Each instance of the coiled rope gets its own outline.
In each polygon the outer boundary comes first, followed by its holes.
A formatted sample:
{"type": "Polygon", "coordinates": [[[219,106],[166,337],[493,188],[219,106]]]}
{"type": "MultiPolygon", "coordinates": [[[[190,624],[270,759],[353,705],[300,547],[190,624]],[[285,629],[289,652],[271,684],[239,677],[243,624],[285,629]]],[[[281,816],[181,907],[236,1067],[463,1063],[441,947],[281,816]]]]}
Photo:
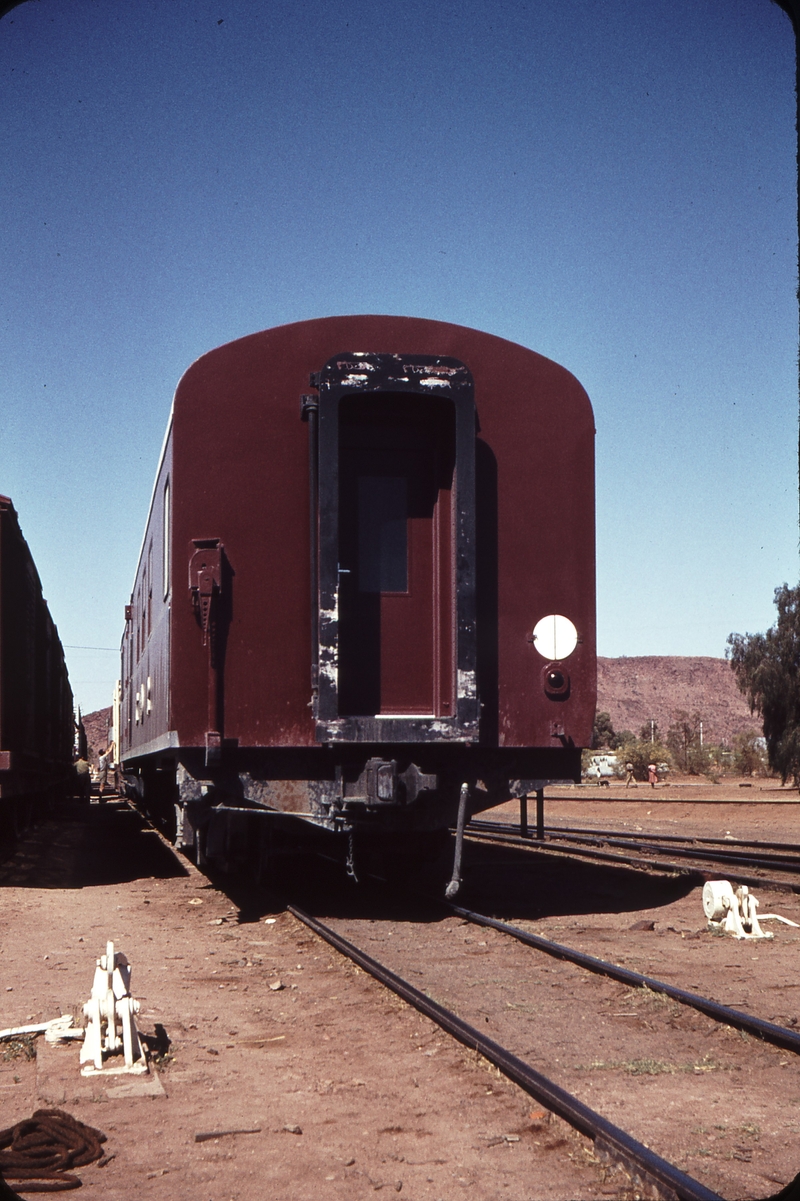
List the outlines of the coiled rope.
{"type": "Polygon", "coordinates": [[[70,1171],[102,1158],[103,1153],[101,1144],[107,1140],[104,1133],[77,1120],[67,1113],[59,1110],[39,1109],[30,1117],[0,1132],[0,1175],[4,1181],[10,1179],[24,1192],[54,1192],[80,1187],[81,1179],[70,1171]]]}

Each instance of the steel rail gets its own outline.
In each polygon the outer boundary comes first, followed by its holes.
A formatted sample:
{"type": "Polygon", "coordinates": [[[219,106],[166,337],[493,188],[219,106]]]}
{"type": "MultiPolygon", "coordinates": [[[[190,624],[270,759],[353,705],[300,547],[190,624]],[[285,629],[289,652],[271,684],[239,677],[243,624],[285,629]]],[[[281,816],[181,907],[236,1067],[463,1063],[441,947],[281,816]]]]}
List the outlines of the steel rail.
{"type": "MultiPolygon", "coordinates": [[[[522,847],[529,851],[539,851],[546,854],[583,857],[623,865],[693,876],[703,881],[720,877],[707,868],[648,858],[604,852],[583,846],[560,847],[514,833],[505,834],[467,828],[464,834],[474,840],[506,844],[522,847]]],[[[751,875],[737,871],[726,871],[729,880],[743,884],[766,887],[776,891],[800,892],[800,879],[796,883],[762,876],[751,875]]]]}
{"type": "MultiPolygon", "coordinates": [[[[724,866],[741,866],[764,870],[777,870],[796,874],[800,873],[800,859],[791,860],[776,856],[755,856],[735,851],[726,852],[687,847],[680,848],[660,845],[656,842],[625,840],[608,838],[603,840],[609,846],[621,848],[631,846],[638,851],[673,854],[685,859],[719,863],[724,866]]],[[[556,835],[559,841],[576,840],[582,836],[556,835]]]]}
{"type": "Polygon", "coordinates": [[[640,973],[635,972],[534,934],[521,928],[447,902],[442,902],[454,913],[477,925],[494,929],[553,957],[567,961],[592,972],[607,976],[632,987],[646,987],[654,992],[662,993],[683,1004],[698,1010],[717,1021],[741,1030],[789,1051],[800,1054],[800,1033],[723,1005],[710,999],[640,973]]]}
{"type": "Polygon", "coordinates": [[[723,1201],[718,1195],[661,1157],[536,1070],[530,1065],[444,1007],[317,919],[291,904],[286,907],[303,924],[465,1045],[477,1051],[502,1071],[511,1080],[594,1142],[598,1149],[612,1158],[622,1162],[637,1175],[648,1179],[682,1201],[723,1201]]]}
{"type": "MultiPolygon", "coordinates": [[[[600,843],[613,847],[624,848],[630,846],[641,851],[672,853],[684,858],[769,869],[800,873],[800,859],[777,855],[758,857],[734,850],[708,852],[696,847],[685,846],[681,848],[659,845],[659,837],[655,835],[642,837],[633,834],[620,836],[602,832],[574,833],[551,827],[547,831],[548,839],[590,845],[600,843]]],[[[479,832],[506,834],[506,823],[478,821],[471,823],[471,828],[479,832]]],[[[683,839],[685,843],[693,840],[683,839]]],[[[525,837],[520,832],[518,837],[525,837]]]]}
{"type": "MultiPolygon", "coordinates": [[[[642,840],[652,839],[666,842],[691,843],[702,845],[717,845],[724,847],[762,848],[766,850],[800,854],[800,844],[770,841],[757,839],[724,838],[716,838],[708,836],[687,836],[669,833],[650,834],[640,831],[594,829],[590,827],[575,827],[558,825],[548,827],[548,832],[556,832],[560,834],[578,834],[603,838],[612,837],[623,839],[642,840]]],[[[484,824],[499,828],[505,828],[510,823],[496,822],[488,822],[484,824]]]]}

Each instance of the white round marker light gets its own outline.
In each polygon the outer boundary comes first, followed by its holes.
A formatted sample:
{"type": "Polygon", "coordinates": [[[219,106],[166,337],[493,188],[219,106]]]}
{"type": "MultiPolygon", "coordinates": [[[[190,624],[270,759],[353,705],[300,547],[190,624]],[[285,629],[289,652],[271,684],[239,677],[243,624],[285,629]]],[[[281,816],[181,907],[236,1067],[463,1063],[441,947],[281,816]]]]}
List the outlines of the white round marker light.
{"type": "Polygon", "coordinates": [[[569,619],[561,615],[554,614],[541,618],[535,626],[533,632],[533,640],[536,650],[547,660],[564,661],[574,650],[578,641],[578,634],[575,626],[569,619]]]}

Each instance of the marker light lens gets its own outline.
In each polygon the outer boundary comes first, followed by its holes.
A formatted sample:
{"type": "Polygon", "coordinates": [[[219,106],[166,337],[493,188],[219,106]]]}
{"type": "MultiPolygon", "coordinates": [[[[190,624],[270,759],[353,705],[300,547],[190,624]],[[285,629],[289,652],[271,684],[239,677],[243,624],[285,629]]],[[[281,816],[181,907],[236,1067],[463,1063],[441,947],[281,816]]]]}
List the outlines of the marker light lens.
{"type": "Polygon", "coordinates": [[[553,614],[542,618],[537,622],[533,630],[533,640],[536,650],[547,660],[553,660],[564,661],[574,650],[578,641],[578,634],[575,625],[566,617],[557,614],[553,614]]]}

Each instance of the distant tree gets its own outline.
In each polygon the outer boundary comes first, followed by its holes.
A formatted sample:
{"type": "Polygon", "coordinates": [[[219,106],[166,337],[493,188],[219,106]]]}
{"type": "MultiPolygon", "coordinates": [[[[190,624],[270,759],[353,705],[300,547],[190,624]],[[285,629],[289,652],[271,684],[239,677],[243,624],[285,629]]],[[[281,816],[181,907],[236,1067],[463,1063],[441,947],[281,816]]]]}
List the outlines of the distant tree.
{"type": "Polygon", "coordinates": [[[728,638],[727,655],[740,690],[747,698],[751,711],[761,714],[769,766],[779,773],[783,782],[790,778],[800,788],[800,586],[792,588],[785,584],[775,590],[774,598],[778,613],[777,622],[764,634],[731,634],[728,638]]]}
{"type": "Polygon", "coordinates": [[[736,736],[734,742],[734,765],[737,772],[742,775],[765,775],[767,771],[767,765],[764,740],[753,732],[747,732],[736,736]]]}
{"type": "Polygon", "coordinates": [[[643,741],[654,742],[661,742],[661,734],[657,722],[653,721],[647,721],[641,728],[639,734],[639,739],[643,741]]]}
{"type": "Polygon", "coordinates": [[[719,782],[720,777],[735,770],[734,753],[725,743],[720,744],[704,744],[704,750],[707,761],[707,767],[702,770],[715,782],[719,782]]]}
{"type": "Polygon", "coordinates": [[[614,749],[616,743],[616,736],[609,712],[601,711],[596,714],[593,727],[591,747],[595,750],[605,746],[614,749]]]}
{"type": "Polygon", "coordinates": [[[673,716],[673,721],[667,732],[667,744],[676,762],[686,773],[696,775],[703,774],[709,771],[711,764],[711,758],[707,748],[702,745],[701,733],[702,717],[697,711],[691,714],[683,710],[677,710],[673,716]]]}
{"type": "Polygon", "coordinates": [[[694,738],[694,730],[690,716],[685,710],[679,710],[673,716],[673,721],[670,725],[667,734],[667,743],[676,762],[684,771],[688,771],[689,748],[694,738]]]}

